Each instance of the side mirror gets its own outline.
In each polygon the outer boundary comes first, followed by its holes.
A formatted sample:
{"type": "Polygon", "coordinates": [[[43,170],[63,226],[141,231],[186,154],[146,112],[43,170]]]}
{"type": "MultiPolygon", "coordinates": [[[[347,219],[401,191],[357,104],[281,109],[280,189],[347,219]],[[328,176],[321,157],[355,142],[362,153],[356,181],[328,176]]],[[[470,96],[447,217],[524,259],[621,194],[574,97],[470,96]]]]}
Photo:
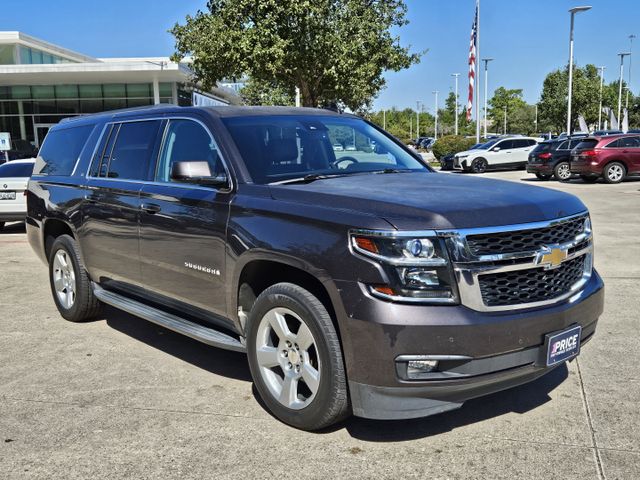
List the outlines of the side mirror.
{"type": "Polygon", "coordinates": [[[214,187],[222,187],[227,186],[229,182],[226,174],[212,176],[209,163],[205,161],[183,161],[181,162],[176,162],[172,164],[170,177],[172,181],[214,187]]]}
{"type": "Polygon", "coordinates": [[[490,150],[493,152],[497,152],[501,150],[500,147],[495,147],[490,150]]]}
{"type": "Polygon", "coordinates": [[[377,143],[376,143],[374,147],[374,153],[377,154],[383,155],[389,152],[386,149],[381,145],[377,143]]]}

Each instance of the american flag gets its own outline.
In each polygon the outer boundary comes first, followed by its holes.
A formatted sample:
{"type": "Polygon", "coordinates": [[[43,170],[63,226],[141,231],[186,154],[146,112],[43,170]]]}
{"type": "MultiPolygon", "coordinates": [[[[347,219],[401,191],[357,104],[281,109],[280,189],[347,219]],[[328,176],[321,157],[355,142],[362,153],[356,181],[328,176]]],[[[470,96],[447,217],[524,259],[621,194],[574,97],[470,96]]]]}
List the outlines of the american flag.
{"type": "Polygon", "coordinates": [[[473,24],[472,25],[470,40],[469,61],[469,90],[467,107],[466,112],[466,117],[467,121],[471,121],[472,113],[473,101],[475,80],[476,62],[477,35],[478,17],[478,3],[476,0],[476,6],[473,24]]]}

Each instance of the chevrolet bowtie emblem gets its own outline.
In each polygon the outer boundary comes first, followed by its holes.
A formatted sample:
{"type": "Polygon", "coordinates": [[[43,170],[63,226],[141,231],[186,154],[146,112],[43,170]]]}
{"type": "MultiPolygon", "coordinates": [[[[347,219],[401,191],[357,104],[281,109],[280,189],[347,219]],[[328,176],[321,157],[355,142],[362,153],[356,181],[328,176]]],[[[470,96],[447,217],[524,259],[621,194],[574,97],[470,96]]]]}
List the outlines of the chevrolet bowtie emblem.
{"type": "Polygon", "coordinates": [[[547,268],[553,268],[557,267],[567,258],[568,254],[567,249],[558,248],[546,247],[542,251],[538,253],[538,259],[537,263],[543,265],[547,266],[547,268]]]}

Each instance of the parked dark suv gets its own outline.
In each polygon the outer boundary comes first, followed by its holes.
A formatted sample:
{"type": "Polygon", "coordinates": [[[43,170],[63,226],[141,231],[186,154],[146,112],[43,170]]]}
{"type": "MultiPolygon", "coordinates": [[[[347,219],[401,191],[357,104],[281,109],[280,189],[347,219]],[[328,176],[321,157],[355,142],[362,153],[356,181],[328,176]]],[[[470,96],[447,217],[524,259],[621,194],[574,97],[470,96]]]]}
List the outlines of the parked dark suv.
{"type": "Polygon", "coordinates": [[[582,138],[573,138],[571,139],[563,138],[543,142],[537,145],[535,149],[529,155],[527,167],[527,172],[535,174],[538,179],[543,180],[548,180],[553,176],[556,180],[564,182],[570,180],[572,175],[570,169],[571,150],[581,142],[582,138]]]}
{"type": "Polygon", "coordinates": [[[375,419],[402,419],[430,415],[460,407],[466,400],[534,380],[574,357],[594,333],[603,305],[603,282],[592,266],[592,231],[588,210],[576,197],[560,192],[508,182],[435,173],[415,154],[374,125],[356,116],[314,109],[245,107],[185,108],[167,106],[101,114],[64,121],[50,130],[41,150],[28,191],[28,238],[35,251],[48,265],[53,298],[63,318],[78,322],[97,315],[106,303],[210,345],[245,352],[257,391],[274,416],[301,429],[320,429],[352,414],[375,419]],[[335,151],[331,146],[344,135],[354,139],[355,151],[335,151]]]}

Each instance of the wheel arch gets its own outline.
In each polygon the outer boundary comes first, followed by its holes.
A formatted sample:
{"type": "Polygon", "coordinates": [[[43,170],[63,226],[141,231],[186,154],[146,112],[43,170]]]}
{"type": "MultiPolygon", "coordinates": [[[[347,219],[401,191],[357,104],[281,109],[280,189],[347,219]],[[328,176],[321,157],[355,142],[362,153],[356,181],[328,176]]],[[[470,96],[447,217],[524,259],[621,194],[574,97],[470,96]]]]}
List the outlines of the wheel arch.
{"type": "MultiPolygon", "coordinates": [[[[51,248],[55,239],[62,235],[66,234],[77,240],[77,234],[74,227],[68,222],[59,218],[49,218],[44,221],[42,230],[44,251],[47,262],[49,257],[51,248]]],[[[83,254],[80,252],[81,258],[83,254]]]]}
{"type": "Polygon", "coordinates": [[[341,337],[338,318],[342,310],[340,297],[337,288],[329,275],[323,270],[313,266],[304,260],[286,255],[263,252],[247,252],[237,265],[234,274],[229,302],[229,313],[236,323],[240,331],[244,332],[244,326],[239,314],[239,306],[247,315],[258,295],[267,288],[275,284],[283,282],[293,283],[302,287],[314,294],[323,304],[331,317],[339,337],[341,337]]]}

